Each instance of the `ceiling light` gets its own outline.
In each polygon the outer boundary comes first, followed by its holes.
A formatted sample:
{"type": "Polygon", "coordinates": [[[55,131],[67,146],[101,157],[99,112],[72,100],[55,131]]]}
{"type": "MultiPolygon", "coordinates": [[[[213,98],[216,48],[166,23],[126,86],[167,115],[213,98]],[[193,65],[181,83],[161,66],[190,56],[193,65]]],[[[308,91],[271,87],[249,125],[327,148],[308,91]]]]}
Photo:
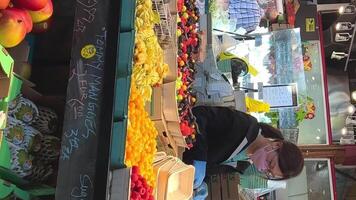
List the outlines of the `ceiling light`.
{"type": "Polygon", "coordinates": [[[355,107],[353,105],[349,105],[351,106],[348,106],[348,112],[349,114],[353,114],[355,111],[355,107]]]}
{"type": "Polygon", "coordinates": [[[347,133],[347,129],[346,128],[342,128],[341,130],[341,134],[344,135],[348,134],[347,133]]]}
{"type": "Polygon", "coordinates": [[[347,5],[346,7],[342,6],[339,8],[339,13],[342,14],[354,14],[355,12],[355,6],[353,5],[347,5]]]}
{"type": "Polygon", "coordinates": [[[335,27],[336,30],[341,31],[339,30],[344,31],[351,30],[354,26],[355,25],[350,22],[338,22],[335,27]]]}
{"type": "Polygon", "coordinates": [[[356,90],[351,93],[351,97],[355,102],[356,100],[356,90]]]}

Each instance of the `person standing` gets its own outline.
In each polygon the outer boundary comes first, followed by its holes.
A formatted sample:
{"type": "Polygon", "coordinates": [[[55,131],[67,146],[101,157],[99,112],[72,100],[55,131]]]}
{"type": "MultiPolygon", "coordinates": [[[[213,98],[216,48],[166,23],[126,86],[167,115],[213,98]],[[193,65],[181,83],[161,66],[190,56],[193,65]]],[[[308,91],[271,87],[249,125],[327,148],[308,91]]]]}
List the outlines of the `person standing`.
{"type": "Polygon", "coordinates": [[[227,107],[197,106],[192,110],[197,122],[199,131],[196,137],[196,142],[193,148],[185,151],[183,155],[183,161],[189,164],[193,164],[196,170],[194,181],[194,189],[199,188],[203,183],[206,174],[227,173],[239,173],[242,175],[248,175],[249,179],[256,177],[261,177],[267,180],[282,180],[294,177],[300,174],[304,166],[304,161],[301,150],[294,144],[284,140],[283,136],[279,130],[267,124],[259,123],[256,118],[248,114],[227,107]]]}
{"type": "Polygon", "coordinates": [[[260,3],[256,0],[220,0],[218,2],[227,13],[228,11],[230,23],[235,23],[235,31],[240,28],[244,28],[247,33],[254,31],[259,25],[262,19],[265,19],[273,23],[276,22],[279,14],[275,5],[272,4],[275,2],[260,3]]]}

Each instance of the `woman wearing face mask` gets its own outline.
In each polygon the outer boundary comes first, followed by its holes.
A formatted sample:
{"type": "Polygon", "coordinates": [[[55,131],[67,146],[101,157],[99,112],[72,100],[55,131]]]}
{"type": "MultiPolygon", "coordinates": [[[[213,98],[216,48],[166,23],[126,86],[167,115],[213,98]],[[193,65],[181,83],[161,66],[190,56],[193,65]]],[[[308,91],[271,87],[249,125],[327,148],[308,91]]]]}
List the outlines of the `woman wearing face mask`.
{"type": "MultiPolygon", "coordinates": [[[[257,122],[255,118],[248,114],[225,107],[217,107],[199,106],[192,109],[197,121],[199,132],[196,137],[196,142],[194,147],[184,152],[183,158],[186,163],[195,165],[196,173],[194,181],[194,189],[199,188],[202,184],[206,174],[212,174],[222,172],[240,172],[240,183],[258,177],[262,179],[281,180],[297,176],[302,171],[304,164],[304,160],[301,152],[298,147],[294,144],[284,140],[280,131],[267,124],[257,122]]],[[[249,187],[248,182],[244,187],[249,187]]]]}

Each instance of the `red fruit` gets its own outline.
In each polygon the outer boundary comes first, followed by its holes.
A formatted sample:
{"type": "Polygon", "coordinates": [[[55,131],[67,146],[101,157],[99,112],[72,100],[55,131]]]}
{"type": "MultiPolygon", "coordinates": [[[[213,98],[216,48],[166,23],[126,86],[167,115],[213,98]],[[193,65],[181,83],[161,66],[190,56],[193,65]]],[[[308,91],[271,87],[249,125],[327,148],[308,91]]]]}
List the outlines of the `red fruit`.
{"type": "Polygon", "coordinates": [[[142,187],[142,183],[139,179],[138,181],[137,179],[136,186],[138,188],[142,187]]]}
{"type": "Polygon", "coordinates": [[[144,195],[146,193],[146,189],[144,188],[140,188],[139,193],[141,194],[139,195],[144,195]]]}
{"type": "Polygon", "coordinates": [[[19,44],[25,37],[26,33],[26,26],[22,15],[14,14],[13,12],[9,12],[5,10],[0,10],[0,44],[6,48],[10,48],[15,46],[19,44]]]}
{"type": "Polygon", "coordinates": [[[132,174],[131,176],[131,180],[134,182],[136,182],[138,179],[138,175],[136,174],[132,174]]]}
{"type": "Polygon", "coordinates": [[[52,16],[53,12],[53,7],[52,0],[46,0],[46,4],[42,9],[35,11],[29,11],[30,16],[31,14],[32,20],[35,24],[36,23],[42,22],[48,19],[52,16]]]}
{"type": "Polygon", "coordinates": [[[133,166],[132,169],[132,173],[135,174],[139,174],[140,172],[139,173],[139,168],[137,166],[133,166]]]}
{"type": "Polygon", "coordinates": [[[140,198],[140,194],[138,192],[134,191],[131,193],[131,199],[135,199],[135,200],[140,198]]]}
{"type": "Polygon", "coordinates": [[[35,11],[39,10],[45,7],[47,3],[47,0],[14,0],[12,1],[15,6],[19,8],[22,8],[30,10],[35,11]]]}
{"type": "Polygon", "coordinates": [[[7,15],[19,16],[24,23],[26,27],[26,31],[27,33],[31,32],[33,25],[33,23],[30,15],[26,10],[17,8],[8,8],[6,9],[2,11],[1,10],[2,14],[7,15]]]}
{"type": "Polygon", "coordinates": [[[10,0],[0,0],[0,9],[4,9],[8,7],[10,0]]]}

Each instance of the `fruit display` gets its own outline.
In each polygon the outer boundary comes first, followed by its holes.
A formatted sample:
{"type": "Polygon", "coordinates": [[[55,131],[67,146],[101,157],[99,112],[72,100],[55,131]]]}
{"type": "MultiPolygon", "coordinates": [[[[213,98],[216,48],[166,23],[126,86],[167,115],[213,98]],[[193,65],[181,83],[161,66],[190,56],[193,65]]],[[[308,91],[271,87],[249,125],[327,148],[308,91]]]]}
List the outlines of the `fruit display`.
{"type": "Polygon", "coordinates": [[[128,120],[126,144],[125,159],[125,163],[128,167],[135,166],[140,166],[141,170],[141,174],[147,181],[150,186],[154,187],[155,179],[153,172],[153,166],[152,166],[154,154],[156,153],[156,138],[158,133],[154,125],[145,109],[145,106],[143,97],[138,90],[136,85],[132,81],[131,85],[131,89],[129,101],[128,116],[128,120]]]}
{"type": "Polygon", "coordinates": [[[17,45],[25,38],[26,34],[30,33],[34,26],[47,20],[51,17],[53,13],[53,9],[52,0],[14,0],[10,2],[5,0],[0,0],[0,44],[6,48],[10,48],[17,45]]]}
{"type": "Polygon", "coordinates": [[[164,61],[164,54],[154,30],[155,24],[159,23],[159,15],[152,9],[152,0],[137,0],[136,15],[135,23],[136,33],[135,46],[134,59],[134,63],[132,77],[132,82],[135,82],[140,94],[143,96],[144,101],[150,100],[152,92],[152,87],[163,82],[163,77],[167,75],[169,67],[164,61]]]}
{"type": "Polygon", "coordinates": [[[146,179],[149,186],[154,187],[155,179],[153,172],[153,158],[156,151],[156,138],[158,133],[145,108],[145,103],[151,99],[152,91],[152,87],[161,84],[169,69],[167,64],[163,60],[164,58],[163,51],[158,42],[154,29],[155,24],[159,22],[159,18],[153,10],[151,0],[137,0],[135,24],[136,33],[133,66],[133,70],[131,78],[131,86],[129,100],[127,133],[125,155],[125,163],[128,167],[135,166],[140,166],[141,170],[141,175],[146,179]]]}
{"type": "Polygon", "coordinates": [[[178,76],[176,84],[177,93],[178,109],[180,120],[180,127],[182,135],[186,137],[186,142],[188,147],[192,147],[194,142],[196,130],[196,124],[195,119],[192,113],[191,109],[194,105],[196,101],[194,93],[192,90],[191,85],[193,83],[195,71],[195,62],[194,55],[198,53],[199,47],[200,38],[197,25],[199,20],[199,11],[195,4],[195,0],[187,0],[183,1],[179,1],[177,6],[178,10],[177,38],[178,36],[178,55],[177,59],[178,71],[178,76]]]}
{"type": "Polygon", "coordinates": [[[50,108],[40,107],[40,113],[37,107],[32,101],[21,96],[17,97],[9,105],[9,110],[7,118],[7,123],[5,128],[3,131],[5,138],[9,145],[9,149],[11,154],[11,170],[19,176],[33,182],[42,182],[47,180],[54,171],[54,164],[59,157],[60,147],[60,139],[54,136],[45,134],[53,133],[57,130],[52,127],[57,127],[57,116],[50,108]],[[42,132],[34,128],[32,125],[36,125],[42,132]]]}
{"type": "Polygon", "coordinates": [[[140,174],[140,170],[139,167],[135,166],[133,166],[132,169],[131,179],[131,183],[130,187],[131,191],[130,200],[154,200],[153,193],[153,188],[150,186],[148,184],[145,178],[140,174]]]}

